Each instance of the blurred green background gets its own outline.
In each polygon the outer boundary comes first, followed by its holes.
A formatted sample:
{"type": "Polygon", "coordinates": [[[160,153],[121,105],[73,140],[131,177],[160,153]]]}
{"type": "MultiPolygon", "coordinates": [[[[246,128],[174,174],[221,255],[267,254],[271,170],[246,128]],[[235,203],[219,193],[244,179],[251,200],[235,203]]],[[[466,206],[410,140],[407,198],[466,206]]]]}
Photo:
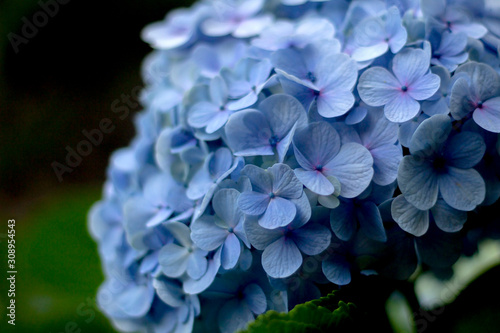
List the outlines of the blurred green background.
{"type": "Polygon", "coordinates": [[[174,7],[188,6],[192,1],[110,0],[104,2],[73,0],[61,1],[57,13],[38,28],[36,34],[14,47],[17,36],[22,38],[26,23],[41,19],[42,4],[49,4],[51,0],[0,0],[0,256],[1,260],[0,285],[0,332],[114,332],[108,321],[95,307],[96,291],[103,279],[96,245],[87,232],[86,215],[91,205],[100,198],[110,153],[117,148],[127,145],[134,135],[133,116],[141,107],[130,108],[131,114],[123,120],[111,111],[111,104],[142,84],[140,73],[141,62],[152,49],[140,39],[141,29],[147,24],[161,19],[174,7]],[[102,118],[110,118],[116,126],[112,133],[104,134],[103,141],[70,173],[65,173],[61,183],[50,165],[55,161],[65,164],[66,146],[74,148],[84,138],[82,131],[97,128],[102,118]],[[16,219],[16,327],[7,324],[6,307],[8,302],[6,277],[7,253],[7,219],[16,219]]]}

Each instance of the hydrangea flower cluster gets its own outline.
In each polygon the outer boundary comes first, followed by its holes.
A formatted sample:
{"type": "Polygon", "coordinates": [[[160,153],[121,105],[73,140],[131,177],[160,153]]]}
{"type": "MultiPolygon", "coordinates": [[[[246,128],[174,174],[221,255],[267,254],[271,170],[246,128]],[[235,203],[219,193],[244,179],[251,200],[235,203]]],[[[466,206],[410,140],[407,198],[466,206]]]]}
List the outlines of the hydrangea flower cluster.
{"type": "Polygon", "coordinates": [[[168,14],[164,20],[145,27],[141,36],[154,50],[143,63],[142,111],[136,118],[137,135],[130,145],[115,152],[111,158],[102,200],[94,205],[89,215],[89,228],[98,245],[106,278],[98,293],[98,303],[117,328],[123,331],[166,332],[234,332],[267,310],[287,311],[297,304],[320,296],[319,284],[346,285],[357,274],[378,274],[407,280],[418,266],[441,270],[450,267],[463,251],[463,243],[472,242],[464,227],[472,211],[496,202],[500,196],[500,14],[488,1],[448,0],[314,0],[206,0],[168,14]]]}

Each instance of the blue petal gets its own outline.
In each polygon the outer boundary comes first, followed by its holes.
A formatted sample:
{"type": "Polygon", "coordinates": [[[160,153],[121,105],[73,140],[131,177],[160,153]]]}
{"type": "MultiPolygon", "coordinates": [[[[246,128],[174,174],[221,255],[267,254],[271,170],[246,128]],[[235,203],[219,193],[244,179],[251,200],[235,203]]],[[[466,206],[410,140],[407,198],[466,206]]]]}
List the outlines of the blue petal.
{"type": "Polygon", "coordinates": [[[259,224],[263,227],[268,229],[272,229],[288,225],[293,220],[296,215],[296,207],[292,201],[279,197],[274,197],[276,198],[271,199],[267,208],[263,215],[259,219],[259,224]]]}
{"type": "Polygon", "coordinates": [[[172,221],[165,225],[165,227],[175,238],[177,240],[185,247],[188,247],[192,245],[192,242],[190,236],[191,231],[188,226],[183,223],[174,221],[172,221]]]}
{"type": "Polygon", "coordinates": [[[402,150],[400,146],[392,145],[385,145],[369,150],[372,156],[374,161],[374,166],[373,164],[374,171],[373,182],[379,185],[385,186],[390,184],[396,180],[397,176],[398,169],[400,162],[403,157],[402,150]]]}
{"type": "Polygon", "coordinates": [[[408,89],[408,93],[413,99],[418,100],[424,100],[429,98],[435,94],[438,90],[440,86],[440,77],[435,74],[429,73],[415,80],[412,85],[408,89]]]}
{"type": "Polygon", "coordinates": [[[443,200],[439,199],[436,204],[431,210],[432,214],[437,226],[442,230],[446,232],[457,232],[461,230],[463,226],[467,219],[467,212],[463,211],[456,210],[451,207],[443,200]]]}
{"type": "MultiPolygon", "coordinates": [[[[401,84],[408,87],[408,88],[413,87],[420,78],[426,74],[429,69],[430,59],[425,51],[421,49],[413,49],[407,48],[400,52],[394,57],[392,67],[394,74],[401,84]]],[[[436,90],[439,88],[439,76],[438,79],[438,83],[436,90]]]]}
{"type": "Polygon", "coordinates": [[[310,220],[312,213],[311,205],[307,196],[304,192],[303,192],[300,198],[291,200],[294,204],[296,208],[296,216],[292,222],[289,226],[289,228],[295,229],[299,228],[310,220]]]}
{"type": "Polygon", "coordinates": [[[466,211],[471,211],[478,205],[482,203],[485,197],[486,190],[484,181],[480,174],[475,169],[460,169],[453,167],[448,167],[447,173],[440,175],[438,179],[440,193],[447,204],[456,209],[466,211]]]}
{"type": "Polygon", "coordinates": [[[183,282],[183,288],[184,292],[192,295],[201,293],[205,290],[212,284],[219,269],[221,264],[220,259],[220,249],[214,254],[213,258],[208,261],[208,266],[205,274],[201,278],[197,280],[193,279],[189,279],[183,282]]]}
{"type": "Polygon", "coordinates": [[[352,201],[342,200],[340,204],[337,208],[331,210],[330,215],[330,223],[332,230],[338,238],[342,240],[347,241],[352,238],[357,228],[357,221],[355,217],[354,205],[352,201]]]}
{"type": "Polygon", "coordinates": [[[267,210],[271,200],[270,195],[251,191],[247,191],[249,192],[244,192],[239,195],[238,202],[238,207],[246,214],[255,216],[263,214],[267,210]]]}
{"type": "Polygon", "coordinates": [[[341,184],[341,196],[347,198],[352,198],[357,196],[367,188],[371,181],[374,173],[372,166],[373,166],[373,159],[369,151],[363,146],[359,144],[351,142],[343,145],[336,157],[325,166],[325,174],[335,176],[341,184]]]}
{"type": "Polygon", "coordinates": [[[244,224],[245,231],[251,244],[258,250],[263,250],[269,245],[277,240],[283,236],[283,231],[280,229],[266,229],[262,227],[258,224],[257,220],[251,219],[247,219],[244,224]]]}
{"type": "Polygon", "coordinates": [[[147,227],[153,227],[167,220],[173,212],[173,210],[171,209],[162,208],[152,217],[147,221],[146,226],[147,227]]]}
{"type": "Polygon", "coordinates": [[[289,166],[285,164],[277,163],[267,170],[273,175],[273,193],[278,196],[289,199],[295,198],[299,198],[302,194],[303,190],[302,186],[289,166]]]}
{"type": "Polygon", "coordinates": [[[230,147],[236,156],[275,155],[269,141],[272,136],[268,121],[262,112],[250,109],[234,113],[229,119],[225,127],[225,131],[229,147],[230,147]]]}
{"type": "Polygon", "coordinates": [[[391,206],[391,212],[393,218],[403,230],[415,236],[419,237],[425,234],[429,227],[429,212],[426,210],[420,210],[411,204],[405,199],[403,195],[400,195],[394,199],[391,206]]]}
{"type": "Polygon", "coordinates": [[[167,304],[173,307],[178,307],[182,306],[185,302],[184,298],[184,294],[180,285],[178,285],[178,282],[174,280],[170,280],[163,277],[153,279],[152,284],[156,291],[156,293],[161,300],[167,304]]]}
{"type": "Polygon", "coordinates": [[[399,123],[407,121],[417,116],[420,110],[420,104],[416,100],[412,98],[408,92],[404,93],[401,92],[396,95],[394,95],[392,100],[387,103],[384,108],[384,113],[388,120],[399,123]]]}
{"type": "Polygon", "coordinates": [[[417,208],[421,210],[426,210],[431,208],[436,203],[439,189],[438,184],[438,179],[433,169],[431,162],[412,156],[405,156],[402,160],[399,167],[397,180],[401,191],[409,202],[417,208]]]}
{"type": "Polygon", "coordinates": [[[254,316],[247,303],[241,300],[237,299],[233,299],[224,304],[224,305],[219,311],[218,318],[218,322],[221,333],[231,333],[236,332],[245,328],[248,324],[250,322],[254,320],[254,316]]]}
{"type": "Polygon", "coordinates": [[[154,289],[149,286],[138,285],[134,285],[127,288],[126,291],[120,294],[117,301],[121,310],[128,316],[134,318],[139,318],[143,316],[148,312],[151,307],[154,295],[154,289]]]}
{"type": "Polygon", "coordinates": [[[262,255],[262,266],[268,275],[274,278],[284,278],[289,276],[296,272],[301,265],[303,260],[300,252],[293,240],[289,238],[283,237],[270,244],[265,250],[262,255]]]}
{"type": "Polygon", "coordinates": [[[331,241],[331,234],[329,230],[324,226],[319,224],[308,224],[303,227],[294,231],[293,234],[293,239],[295,243],[302,252],[308,255],[316,255],[324,251],[330,245],[331,241]]]}
{"type": "Polygon", "coordinates": [[[257,315],[266,311],[267,305],[266,295],[265,294],[260,286],[254,283],[247,285],[243,291],[244,298],[252,312],[257,315]]]}
{"type": "Polygon", "coordinates": [[[186,270],[188,266],[189,254],[188,249],[172,243],[166,245],[160,250],[159,257],[159,262],[163,272],[166,276],[174,278],[180,277],[186,270]]]}
{"type": "Polygon", "coordinates": [[[340,151],[340,137],[335,129],[325,122],[315,122],[310,124],[305,128],[299,131],[297,131],[293,139],[295,156],[299,164],[306,170],[315,170],[317,166],[324,166],[340,151]]]}
{"type": "Polygon", "coordinates": [[[367,236],[370,238],[380,242],[385,242],[387,239],[381,216],[378,207],[373,202],[369,201],[364,201],[361,205],[357,210],[357,215],[360,226],[360,230],[367,236]]]}
{"type": "Polygon", "coordinates": [[[193,279],[197,280],[201,278],[205,274],[207,270],[208,264],[207,257],[206,259],[207,252],[199,249],[195,249],[193,253],[190,254],[186,271],[189,276],[193,279]]]}
{"type": "Polygon", "coordinates": [[[317,86],[321,88],[330,87],[342,87],[346,90],[351,90],[354,86],[357,80],[358,74],[357,63],[346,54],[344,53],[333,54],[331,57],[326,57],[319,62],[316,69],[318,77],[317,80],[317,86]]]}
{"type": "Polygon", "coordinates": [[[455,135],[448,140],[445,149],[445,154],[448,165],[459,168],[464,169],[472,168],[481,161],[486,150],[486,146],[483,139],[480,134],[471,132],[462,132],[455,135]]]}
{"type": "Polygon", "coordinates": [[[306,112],[300,102],[292,96],[285,94],[274,94],[267,98],[259,104],[259,108],[265,115],[274,135],[276,135],[278,139],[282,139],[287,135],[298,121],[302,126],[307,123],[306,112]]]}
{"type": "Polygon", "coordinates": [[[222,267],[227,270],[234,268],[236,265],[240,256],[241,250],[241,246],[240,242],[234,233],[230,233],[227,237],[222,248],[221,259],[222,267]]]}
{"type": "Polygon", "coordinates": [[[474,121],[483,128],[491,132],[500,133],[500,97],[495,97],[484,102],[482,108],[478,108],[474,111],[473,116],[474,121]]]}
{"type": "Polygon", "coordinates": [[[333,193],[335,189],[333,185],[321,172],[317,171],[310,171],[299,168],[294,170],[296,177],[309,189],[315,193],[321,195],[329,195],[333,193]]]}
{"type": "Polygon", "coordinates": [[[257,192],[262,193],[269,194],[273,189],[273,182],[272,177],[270,173],[252,164],[247,164],[241,172],[241,175],[246,176],[250,179],[252,186],[253,190],[257,192]]]}
{"type": "Polygon", "coordinates": [[[216,214],[226,223],[228,227],[234,228],[242,219],[243,215],[241,211],[238,207],[238,198],[240,194],[237,190],[233,189],[221,189],[214,195],[212,203],[213,208],[216,214]]]}
{"type": "Polygon", "coordinates": [[[435,115],[430,118],[426,119],[419,125],[412,138],[409,146],[411,154],[420,154],[423,156],[430,156],[441,148],[447,139],[452,129],[452,125],[449,116],[445,115],[435,115]]]}
{"type": "Polygon", "coordinates": [[[322,262],[322,268],[323,272],[329,281],[338,285],[348,285],[351,281],[350,265],[344,257],[340,255],[333,254],[328,260],[322,262]]]}
{"type": "Polygon", "coordinates": [[[191,237],[194,243],[200,248],[207,251],[211,251],[214,250],[223,244],[225,240],[228,235],[228,231],[217,226],[215,223],[213,218],[206,217],[202,217],[192,222],[191,227],[191,237]]]}
{"type": "Polygon", "coordinates": [[[397,97],[400,93],[401,84],[387,69],[380,67],[372,67],[365,71],[360,77],[357,89],[362,100],[367,104],[371,106],[382,106],[397,97]]]}
{"type": "Polygon", "coordinates": [[[329,86],[327,86],[322,90],[317,98],[317,103],[318,113],[322,116],[327,118],[338,117],[343,115],[352,108],[355,102],[355,99],[352,91],[338,86],[336,83],[329,86]]]}

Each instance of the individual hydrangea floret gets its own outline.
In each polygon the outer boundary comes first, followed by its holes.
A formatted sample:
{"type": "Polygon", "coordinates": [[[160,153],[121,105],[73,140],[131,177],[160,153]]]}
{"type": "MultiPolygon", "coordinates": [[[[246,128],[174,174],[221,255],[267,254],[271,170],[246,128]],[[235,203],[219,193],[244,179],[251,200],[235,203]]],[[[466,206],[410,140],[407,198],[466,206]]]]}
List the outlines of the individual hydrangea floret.
{"type": "Polygon", "coordinates": [[[268,97],[259,104],[258,109],[249,109],[238,112],[231,116],[225,128],[228,145],[236,156],[261,156],[277,155],[279,162],[283,161],[290,145],[293,136],[296,130],[304,126],[307,122],[307,118],[306,113],[303,107],[294,97],[284,94],[278,94],[268,97]]]}
{"type": "Polygon", "coordinates": [[[212,203],[215,215],[205,215],[195,221],[191,226],[191,237],[194,243],[203,250],[210,251],[221,249],[221,259],[222,267],[228,270],[234,268],[240,258],[242,251],[241,242],[250,249],[250,244],[243,229],[243,224],[244,216],[237,203],[240,193],[234,189],[221,189],[213,197],[212,203]]]}
{"type": "Polygon", "coordinates": [[[485,145],[480,135],[470,132],[452,133],[452,126],[451,119],[446,115],[436,115],[423,121],[413,135],[409,148],[411,154],[404,157],[399,167],[398,174],[398,184],[407,201],[420,210],[426,210],[431,208],[435,205],[440,194],[448,205],[455,209],[469,211],[473,209],[483,201],[485,196],[485,184],[480,174],[472,168],[484,157],[485,145]]]}
{"type": "Polygon", "coordinates": [[[303,189],[302,185],[296,177],[292,169],[285,164],[277,164],[265,170],[253,165],[248,165],[243,168],[241,174],[248,177],[252,185],[252,191],[242,192],[238,200],[238,205],[242,211],[246,214],[254,216],[259,216],[258,221],[261,226],[268,229],[272,229],[288,225],[295,217],[297,211],[296,206],[296,199],[299,199],[303,194],[303,189]]]}
{"type": "Polygon", "coordinates": [[[399,9],[392,5],[382,17],[378,16],[374,17],[370,17],[364,20],[357,25],[354,31],[354,38],[357,45],[359,45],[352,53],[352,58],[358,61],[365,61],[374,59],[386,53],[390,47],[391,52],[395,54],[403,48],[407,40],[407,32],[402,23],[399,9]]]}
{"type": "Polygon", "coordinates": [[[456,71],[456,75],[464,73],[464,76],[457,79],[451,91],[450,104],[450,110],[453,117],[458,120],[462,119],[472,112],[472,116],[475,122],[483,128],[491,132],[500,133],[500,98],[498,95],[500,88],[500,79],[497,73],[490,66],[480,63],[470,62],[460,66],[456,71]]]}
{"type": "Polygon", "coordinates": [[[420,108],[419,100],[424,100],[432,96],[440,88],[440,77],[429,72],[429,65],[430,59],[428,54],[424,50],[408,48],[400,52],[393,58],[392,69],[393,74],[383,67],[373,67],[366,70],[361,76],[359,80],[358,89],[360,96],[365,103],[371,106],[384,106],[384,111],[385,115],[390,121],[399,123],[407,121],[418,115],[420,108]]]}
{"type": "Polygon", "coordinates": [[[295,173],[298,179],[310,190],[320,195],[331,195],[335,190],[333,185],[326,177],[333,176],[341,183],[341,190],[340,195],[347,198],[351,198],[357,196],[367,188],[373,177],[373,158],[367,149],[361,145],[353,142],[341,145],[340,136],[334,128],[325,122],[316,122],[310,124],[305,128],[297,132],[293,139],[295,156],[301,168],[295,169],[295,173]]]}

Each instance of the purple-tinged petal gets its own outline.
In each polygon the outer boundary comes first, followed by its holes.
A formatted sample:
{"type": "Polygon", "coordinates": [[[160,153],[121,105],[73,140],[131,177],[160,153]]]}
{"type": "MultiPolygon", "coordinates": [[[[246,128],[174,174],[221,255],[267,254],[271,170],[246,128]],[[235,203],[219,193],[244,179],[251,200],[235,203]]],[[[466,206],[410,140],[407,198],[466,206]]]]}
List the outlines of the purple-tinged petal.
{"type": "Polygon", "coordinates": [[[473,116],[474,121],[480,126],[486,130],[492,132],[496,133],[500,133],[500,97],[495,97],[483,102],[482,108],[478,108],[474,111],[473,116]]]}

